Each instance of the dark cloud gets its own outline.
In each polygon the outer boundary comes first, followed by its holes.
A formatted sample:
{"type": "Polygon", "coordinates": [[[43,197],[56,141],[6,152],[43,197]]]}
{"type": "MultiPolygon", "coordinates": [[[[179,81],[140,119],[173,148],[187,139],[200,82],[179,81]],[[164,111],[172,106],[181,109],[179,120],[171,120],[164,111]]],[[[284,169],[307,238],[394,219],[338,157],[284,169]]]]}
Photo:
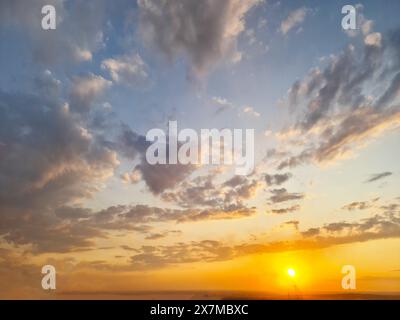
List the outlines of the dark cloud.
{"type": "Polygon", "coordinates": [[[281,214],[292,213],[297,211],[300,210],[300,206],[299,205],[295,205],[287,208],[275,209],[273,209],[272,208],[271,213],[276,214],[281,214]]]}
{"type": "Polygon", "coordinates": [[[291,220],[293,221],[288,221],[281,224],[281,227],[290,226],[297,230],[299,229],[299,226],[300,222],[296,220],[291,220]]]}
{"type": "Polygon", "coordinates": [[[130,246],[126,245],[121,245],[121,248],[127,251],[131,251],[140,252],[139,250],[130,246]]]}
{"type": "Polygon", "coordinates": [[[358,210],[365,210],[370,208],[373,207],[374,203],[378,201],[381,198],[376,198],[370,201],[354,202],[353,202],[342,207],[344,208],[341,208],[349,211],[358,210]]]}
{"type": "Polygon", "coordinates": [[[173,188],[180,182],[187,178],[195,169],[193,165],[171,164],[164,165],[158,164],[152,165],[144,160],[134,168],[139,171],[147,185],[152,192],[157,195],[161,193],[166,190],[173,188]]]}
{"type": "MultiPolygon", "coordinates": [[[[151,142],[146,141],[146,138],[134,132],[126,126],[124,126],[119,140],[119,149],[124,156],[132,160],[139,159],[139,163],[133,170],[139,173],[153,194],[158,195],[164,191],[173,188],[189,176],[195,169],[195,165],[169,164],[149,164],[146,159],[146,151],[151,142]]],[[[167,144],[167,150],[169,149],[167,144]]]]}
{"type": "Polygon", "coordinates": [[[358,210],[364,210],[370,208],[370,204],[367,202],[354,202],[347,205],[346,205],[341,209],[349,210],[347,211],[352,211],[357,209],[358,210]]]}
{"type": "Polygon", "coordinates": [[[272,195],[269,199],[272,203],[278,203],[290,201],[295,200],[299,200],[304,198],[304,194],[298,193],[290,193],[284,188],[280,188],[282,189],[276,189],[269,191],[273,194],[272,195]]]}
{"type": "Polygon", "coordinates": [[[152,0],[138,0],[140,12],[140,27],[141,35],[148,44],[159,49],[170,61],[182,56],[188,60],[191,66],[191,71],[196,75],[202,75],[221,60],[230,56],[233,60],[238,54],[236,50],[236,43],[238,35],[244,30],[244,18],[247,12],[259,2],[259,0],[225,0],[221,1],[173,0],[163,2],[152,0]]]}
{"type": "Polygon", "coordinates": [[[266,174],[265,176],[265,180],[268,186],[278,185],[278,186],[284,183],[289,180],[292,176],[292,174],[288,173],[284,173],[286,174],[278,174],[272,175],[266,174]]]}
{"type": "Polygon", "coordinates": [[[181,234],[181,231],[177,230],[173,230],[169,231],[166,231],[158,233],[153,233],[145,237],[146,240],[156,240],[163,239],[169,236],[170,235],[176,235],[181,234]]]}
{"type": "Polygon", "coordinates": [[[69,219],[73,220],[80,219],[89,218],[91,212],[92,211],[86,208],[62,207],[58,207],[55,211],[56,216],[62,219],[69,219]]]}
{"type": "Polygon", "coordinates": [[[392,175],[394,174],[391,172],[382,172],[384,173],[380,173],[372,175],[366,182],[367,183],[369,183],[377,181],[383,179],[392,175]]]}
{"type": "Polygon", "coordinates": [[[307,230],[300,233],[305,237],[312,237],[318,235],[319,235],[320,231],[320,229],[318,228],[311,228],[307,230]]]}

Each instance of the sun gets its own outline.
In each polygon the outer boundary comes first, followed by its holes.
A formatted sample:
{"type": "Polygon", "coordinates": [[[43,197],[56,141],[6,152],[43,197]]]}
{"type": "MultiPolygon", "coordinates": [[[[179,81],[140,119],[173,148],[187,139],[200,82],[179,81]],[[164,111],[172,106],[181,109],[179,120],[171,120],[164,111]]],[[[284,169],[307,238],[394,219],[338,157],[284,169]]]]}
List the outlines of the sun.
{"type": "Polygon", "coordinates": [[[294,269],[290,268],[287,270],[288,275],[293,278],[294,276],[295,278],[296,273],[294,269]]]}

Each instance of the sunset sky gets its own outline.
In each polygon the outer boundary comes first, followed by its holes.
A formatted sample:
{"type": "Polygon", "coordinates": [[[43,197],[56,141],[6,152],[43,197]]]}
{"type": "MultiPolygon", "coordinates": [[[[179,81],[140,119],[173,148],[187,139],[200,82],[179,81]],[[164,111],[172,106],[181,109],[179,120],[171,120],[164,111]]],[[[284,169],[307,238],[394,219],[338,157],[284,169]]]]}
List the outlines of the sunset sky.
{"type": "Polygon", "coordinates": [[[139,291],[256,291],[285,295],[296,287],[299,292],[343,292],[341,268],[352,264],[357,270],[357,292],[400,292],[400,1],[356,1],[357,29],[345,31],[342,27],[342,8],[348,1],[200,0],[31,0],[0,0],[0,298],[64,298],[69,295],[93,299],[100,293],[108,295],[139,291]],[[151,165],[146,162],[146,133],[153,128],[168,129],[168,121],[177,121],[179,129],[255,129],[255,170],[247,176],[235,175],[235,166],[213,165],[151,165]],[[57,290],[48,293],[41,288],[41,267],[48,263],[57,269],[57,290]],[[55,5],[57,16],[57,30],[43,30],[41,8],[47,4],[55,5]],[[297,273],[292,279],[288,274],[290,267],[297,273]]]}

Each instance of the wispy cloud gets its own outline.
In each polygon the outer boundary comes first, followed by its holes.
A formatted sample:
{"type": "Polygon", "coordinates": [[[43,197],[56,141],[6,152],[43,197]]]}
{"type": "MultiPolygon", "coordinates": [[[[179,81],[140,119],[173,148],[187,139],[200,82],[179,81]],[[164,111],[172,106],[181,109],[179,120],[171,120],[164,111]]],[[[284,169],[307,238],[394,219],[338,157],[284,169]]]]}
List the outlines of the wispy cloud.
{"type": "Polygon", "coordinates": [[[289,31],[303,23],[306,17],[308,11],[307,8],[303,7],[298,9],[297,9],[289,13],[288,17],[284,20],[282,22],[280,26],[280,30],[282,34],[286,35],[289,31]]]}
{"type": "Polygon", "coordinates": [[[379,180],[381,180],[394,174],[391,172],[382,172],[384,173],[373,174],[369,179],[364,182],[368,183],[375,182],[379,180]]]}

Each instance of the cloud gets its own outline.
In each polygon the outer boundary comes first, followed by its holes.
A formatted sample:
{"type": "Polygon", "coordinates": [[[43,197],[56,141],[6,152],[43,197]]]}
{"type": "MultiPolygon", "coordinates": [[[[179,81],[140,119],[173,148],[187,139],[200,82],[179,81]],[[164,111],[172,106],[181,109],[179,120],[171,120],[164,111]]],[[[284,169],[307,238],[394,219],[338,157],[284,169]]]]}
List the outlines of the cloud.
{"type": "Polygon", "coordinates": [[[243,113],[253,116],[258,118],[259,116],[260,118],[261,114],[255,111],[253,107],[247,106],[246,105],[243,109],[243,113]]]}
{"type": "Polygon", "coordinates": [[[298,26],[303,23],[306,17],[308,11],[307,8],[303,7],[298,9],[297,9],[289,13],[288,17],[284,20],[282,22],[280,26],[280,30],[282,34],[286,35],[290,30],[298,26]]]}
{"type": "Polygon", "coordinates": [[[356,13],[356,29],[354,30],[351,29],[343,31],[350,37],[355,37],[361,35],[367,36],[372,30],[375,24],[373,20],[371,20],[367,19],[363,12],[364,10],[364,6],[360,3],[355,5],[356,13]]]}
{"type": "Polygon", "coordinates": [[[133,171],[129,173],[125,173],[121,175],[121,178],[124,183],[135,184],[141,181],[142,177],[140,171],[136,170],[133,170],[133,171]]]}
{"type": "Polygon", "coordinates": [[[288,173],[284,173],[286,174],[276,174],[272,175],[268,174],[265,175],[265,180],[268,186],[281,185],[289,180],[292,176],[292,174],[288,173]]]}
{"type": "Polygon", "coordinates": [[[291,220],[293,221],[288,221],[281,224],[280,226],[283,228],[288,226],[294,228],[296,230],[300,229],[299,228],[299,226],[300,222],[296,220],[291,220]]]}
{"type": "Polygon", "coordinates": [[[350,157],[356,148],[366,145],[369,140],[380,135],[387,130],[398,128],[400,121],[400,110],[392,109],[381,112],[370,107],[365,107],[348,112],[338,119],[338,122],[331,122],[327,120],[326,126],[321,135],[317,137],[318,144],[307,146],[299,154],[290,157],[284,160],[279,164],[278,169],[293,168],[302,164],[310,162],[319,163],[327,163],[350,157]]]}
{"type": "Polygon", "coordinates": [[[369,46],[381,47],[382,45],[382,36],[380,33],[376,32],[367,35],[364,40],[365,44],[369,46]]]}
{"type": "Polygon", "coordinates": [[[146,240],[158,240],[163,239],[169,236],[170,235],[178,235],[182,233],[181,231],[177,230],[169,230],[171,231],[166,231],[158,233],[153,233],[145,237],[146,240]]]}
{"type": "Polygon", "coordinates": [[[35,61],[46,65],[50,65],[59,62],[81,62],[91,60],[94,52],[98,50],[103,44],[103,29],[106,4],[103,0],[95,1],[97,3],[79,0],[71,2],[66,5],[66,1],[60,0],[31,0],[29,3],[29,10],[27,10],[25,1],[21,0],[3,0],[0,4],[0,25],[5,26],[11,26],[17,30],[21,30],[29,46],[32,57],[35,61]],[[45,5],[52,5],[56,8],[57,18],[57,28],[49,32],[44,32],[41,26],[41,20],[43,16],[40,9],[45,5]]]}
{"type": "Polygon", "coordinates": [[[257,24],[257,28],[261,29],[266,27],[268,22],[267,19],[263,18],[265,17],[260,17],[258,20],[257,24]]]}
{"type": "Polygon", "coordinates": [[[310,228],[307,230],[300,233],[305,237],[311,237],[319,235],[320,231],[320,229],[318,228],[310,228]]]}
{"type": "Polygon", "coordinates": [[[90,226],[63,224],[65,220],[78,220],[89,213],[85,210],[72,212],[65,209],[55,209],[90,198],[102,188],[104,182],[113,175],[115,169],[119,164],[116,151],[103,143],[101,131],[94,132],[86,118],[72,111],[60,95],[60,83],[48,70],[34,77],[31,90],[8,93],[0,90],[0,139],[3,145],[0,157],[0,234],[5,240],[19,245],[28,244],[33,245],[33,251],[62,250],[89,247],[93,244],[89,239],[93,237],[103,237],[102,233],[90,226]]]}
{"type": "Polygon", "coordinates": [[[370,201],[354,202],[351,203],[346,205],[341,209],[344,209],[349,211],[358,210],[365,210],[371,208],[375,202],[376,202],[381,198],[377,198],[370,201]]]}
{"type": "Polygon", "coordinates": [[[190,64],[191,72],[198,77],[205,74],[219,62],[237,56],[237,38],[245,29],[245,15],[261,1],[257,0],[226,0],[222,1],[172,0],[168,1],[144,0],[138,0],[140,15],[140,33],[147,44],[156,48],[170,60],[183,56],[190,64]]]}
{"type": "Polygon", "coordinates": [[[121,135],[120,136],[118,144],[119,145],[118,149],[124,156],[131,160],[137,159],[139,162],[134,169],[135,174],[139,174],[150,190],[153,194],[158,195],[164,191],[173,188],[189,176],[195,169],[195,165],[169,164],[164,165],[162,164],[158,164],[152,165],[147,162],[146,157],[146,151],[151,142],[146,141],[146,138],[134,132],[128,126],[123,126],[121,135]]]}
{"type": "Polygon", "coordinates": [[[171,265],[177,264],[199,262],[197,261],[210,262],[226,260],[231,259],[234,255],[233,249],[229,246],[225,246],[218,241],[206,240],[188,243],[179,243],[175,245],[165,246],[143,246],[140,253],[131,257],[131,262],[132,268],[138,269],[159,268],[171,265]]]}
{"type": "Polygon", "coordinates": [[[156,207],[140,204],[135,205],[125,205],[113,206],[97,212],[91,212],[90,219],[83,221],[79,221],[80,224],[85,226],[96,227],[100,230],[131,230],[146,233],[150,231],[148,224],[154,223],[167,222],[185,223],[192,222],[210,220],[233,219],[247,217],[255,214],[255,208],[248,208],[238,205],[232,205],[221,208],[209,208],[205,209],[197,208],[173,209],[164,207],[156,207]]]}
{"type": "Polygon", "coordinates": [[[221,211],[240,210],[246,209],[242,202],[255,197],[261,185],[256,179],[251,179],[241,176],[236,176],[220,184],[215,184],[213,180],[214,176],[210,175],[205,176],[199,176],[189,181],[182,182],[177,189],[172,192],[166,192],[162,194],[162,198],[166,201],[175,203],[184,208],[208,208],[208,210],[212,212],[220,210],[221,211]]]}
{"type": "MultiPolygon", "coordinates": [[[[75,115],[71,113],[65,103],[50,98],[28,93],[12,93],[0,92],[1,100],[0,108],[1,120],[0,139],[4,145],[4,152],[0,159],[0,165],[2,173],[0,181],[1,188],[0,195],[3,204],[12,203],[18,204],[17,197],[25,200],[22,202],[41,203],[62,203],[64,199],[70,199],[80,195],[84,196],[91,193],[85,182],[105,179],[110,176],[118,162],[115,152],[102,144],[95,136],[90,134],[90,128],[77,121],[75,115]],[[25,162],[29,159],[29,165],[25,162]],[[69,188],[73,186],[77,188],[69,188]]],[[[42,82],[43,88],[36,88],[38,94],[49,89],[48,85],[42,82]]],[[[48,83],[52,89],[54,82],[48,83]]]]}
{"type": "Polygon", "coordinates": [[[152,192],[157,195],[161,194],[163,191],[174,188],[178,184],[185,179],[194,171],[194,165],[170,164],[163,165],[161,164],[151,165],[146,161],[142,161],[134,168],[141,173],[143,179],[146,183],[150,190],[152,192]]]}
{"type": "Polygon", "coordinates": [[[213,97],[211,100],[213,104],[214,104],[219,108],[215,111],[215,115],[217,115],[227,110],[234,108],[234,105],[225,98],[217,97],[213,97]]]}
{"type": "Polygon", "coordinates": [[[27,262],[27,258],[24,256],[20,256],[11,250],[0,248],[0,281],[2,285],[2,289],[0,292],[0,299],[30,299],[34,296],[40,298],[46,299],[46,294],[42,288],[36,284],[41,282],[41,268],[31,263],[27,262]]]}
{"type": "Polygon", "coordinates": [[[292,168],[308,163],[324,164],[353,156],[356,149],[366,146],[371,141],[387,131],[400,128],[400,102],[398,93],[400,86],[400,64],[396,63],[400,47],[400,43],[397,38],[398,30],[382,38],[382,45],[364,45],[361,52],[351,45],[337,55],[332,56],[324,70],[313,68],[303,80],[296,81],[288,92],[288,105],[298,114],[295,124],[284,130],[279,135],[281,142],[295,146],[293,154],[280,162],[278,169],[292,168]],[[374,96],[365,93],[374,92],[374,96]]]}
{"type": "Polygon", "coordinates": [[[400,219],[398,215],[399,214],[385,213],[381,215],[376,215],[372,217],[364,219],[359,222],[338,222],[327,224],[319,228],[313,228],[301,233],[305,238],[317,236],[318,241],[331,245],[355,242],[360,242],[377,239],[392,238],[400,237],[400,219]]]}
{"type": "Polygon", "coordinates": [[[109,72],[111,77],[114,82],[120,84],[133,88],[144,84],[148,77],[147,66],[139,54],[130,54],[104,60],[101,64],[101,68],[109,72]]]}
{"type": "Polygon", "coordinates": [[[98,75],[91,74],[81,77],[77,77],[73,79],[72,87],[70,94],[70,106],[73,111],[80,112],[88,112],[93,103],[104,94],[105,90],[111,86],[111,82],[98,75]]]}
{"type": "Polygon", "coordinates": [[[377,181],[393,175],[393,173],[391,172],[384,172],[382,173],[374,174],[366,181],[364,182],[368,183],[375,182],[377,181]]]}
{"type": "MultiPolygon", "coordinates": [[[[377,215],[374,217],[362,220],[359,222],[348,223],[344,222],[328,224],[320,228],[311,228],[300,233],[301,239],[286,241],[276,241],[268,243],[246,242],[238,244],[227,244],[222,241],[208,240],[159,246],[143,246],[138,250],[141,252],[131,257],[131,267],[138,270],[164,267],[188,263],[226,261],[240,257],[255,254],[263,254],[289,251],[322,249],[338,245],[381,239],[400,238],[400,219],[398,216],[382,215],[377,215]]],[[[297,229],[299,225],[298,221],[290,221],[285,224],[293,226],[297,229]]]]}
{"type": "Polygon", "coordinates": [[[256,212],[255,208],[248,208],[242,205],[231,205],[220,208],[206,208],[170,209],[137,204],[139,205],[122,205],[114,206],[98,211],[94,211],[90,209],[77,206],[61,206],[53,209],[49,208],[42,209],[36,208],[32,210],[6,207],[0,207],[0,220],[1,224],[0,233],[5,241],[12,244],[29,246],[30,252],[35,254],[55,252],[60,253],[75,252],[92,250],[96,248],[96,239],[108,239],[114,231],[128,231],[144,234],[146,240],[155,240],[173,234],[178,234],[179,230],[164,232],[154,232],[151,225],[155,223],[163,223],[167,222],[184,223],[212,220],[223,220],[238,219],[253,216],[256,212]]]}
{"type": "Polygon", "coordinates": [[[284,188],[280,188],[282,189],[276,189],[269,191],[273,194],[272,195],[269,199],[272,203],[278,203],[290,201],[295,200],[299,200],[304,198],[304,194],[298,193],[290,193],[284,188]]]}
{"type": "Polygon", "coordinates": [[[287,208],[276,209],[272,209],[271,212],[271,213],[276,214],[283,214],[295,212],[299,210],[300,208],[300,206],[299,205],[295,205],[287,208]]]}
{"type": "Polygon", "coordinates": [[[89,209],[85,208],[64,207],[63,207],[58,207],[55,211],[56,216],[62,219],[72,220],[88,218],[90,217],[91,212],[89,209]]]}

